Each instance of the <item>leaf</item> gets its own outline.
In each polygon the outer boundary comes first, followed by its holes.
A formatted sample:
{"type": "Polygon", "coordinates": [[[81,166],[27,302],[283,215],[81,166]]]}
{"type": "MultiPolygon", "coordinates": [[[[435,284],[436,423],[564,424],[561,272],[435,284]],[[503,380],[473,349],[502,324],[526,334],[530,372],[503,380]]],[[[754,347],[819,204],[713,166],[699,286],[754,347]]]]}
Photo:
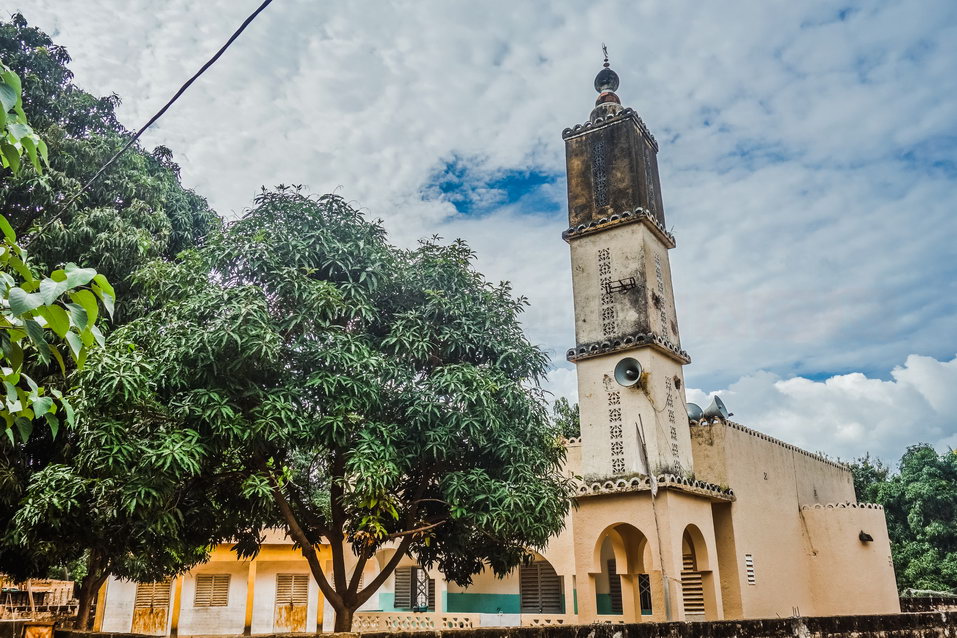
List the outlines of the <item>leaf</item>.
{"type": "Polygon", "coordinates": [[[0,227],[7,241],[13,244],[16,240],[16,234],[9,222],[4,216],[0,215],[0,227]]]}
{"type": "Polygon", "coordinates": [[[66,304],[70,317],[71,321],[76,328],[81,331],[87,328],[88,322],[88,316],[86,311],[82,306],[75,303],[66,304]]]}
{"type": "Polygon", "coordinates": [[[28,335],[33,343],[37,346],[38,353],[42,362],[46,363],[49,362],[51,356],[49,344],[45,338],[45,333],[42,327],[34,319],[29,319],[25,321],[25,325],[28,335]]]}
{"type": "Polygon", "coordinates": [[[55,411],[53,398],[44,396],[36,399],[32,404],[32,408],[36,417],[40,417],[48,412],[55,411]]]}
{"type": "Polygon", "coordinates": [[[97,274],[95,269],[91,268],[79,268],[76,264],[70,263],[65,266],[64,270],[66,275],[66,281],[69,288],[87,285],[97,274]]]}
{"type": "Polygon", "coordinates": [[[66,334],[66,340],[70,347],[74,360],[78,360],[80,354],[83,348],[82,342],[80,338],[76,333],[71,331],[66,334]]]}
{"type": "Polygon", "coordinates": [[[24,417],[16,417],[15,424],[21,436],[22,442],[27,442],[33,430],[33,422],[24,417]]]}
{"type": "Polygon", "coordinates": [[[6,164],[10,167],[12,172],[16,174],[19,172],[20,164],[20,157],[19,150],[8,141],[5,136],[0,139],[0,151],[6,164]]]}
{"type": "Polygon", "coordinates": [[[60,426],[60,422],[59,418],[52,413],[48,413],[44,415],[50,428],[52,436],[55,440],[60,426]]]}
{"type": "Polygon", "coordinates": [[[11,311],[16,315],[22,315],[44,305],[42,295],[35,293],[28,293],[19,287],[14,287],[9,292],[9,302],[11,311]]]}
{"type": "Polygon", "coordinates": [[[7,130],[16,140],[20,141],[21,139],[33,134],[33,132],[29,125],[18,122],[13,123],[8,123],[7,130]]]}
{"type": "Polygon", "coordinates": [[[62,374],[66,376],[66,367],[65,362],[62,355],[59,351],[57,347],[51,345],[50,350],[51,354],[56,361],[59,365],[62,374]]]}
{"type": "Polygon", "coordinates": [[[0,79],[6,84],[12,87],[18,97],[17,102],[19,102],[19,97],[22,91],[20,78],[16,73],[11,70],[7,70],[0,73],[0,79]]]}
{"type": "Polygon", "coordinates": [[[40,282],[39,293],[43,297],[44,304],[49,305],[54,304],[61,294],[67,290],[68,285],[65,281],[57,281],[51,278],[45,278],[40,282]]]}
{"type": "Polygon", "coordinates": [[[48,148],[44,140],[41,138],[37,144],[37,148],[42,160],[45,165],[49,166],[48,153],[48,148]]]}
{"type": "Polygon", "coordinates": [[[98,316],[98,308],[97,299],[92,291],[84,289],[70,294],[70,298],[75,302],[81,305],[86,312],[87,316],[87,325],[90,326],[94,325],[98,316]]]}
{"type": "Polygon", "coordinates": [[[15,90],[8,84],[4,83],[0,85],[0,104],[2,104],[4,112],[7,112],[14,108],[18,100],[18,96],[15,90]]]}
{"type": "Polygon", "coordinates": [[[58,305],[46,305],[39,308],[38,312],[47,322],[48,327],[61,338],[64,338],[66,334],[70,329],[70,321],[69,316],[65,310],[58,305]]]}
{"type": "Polygon", "coordinates": [[[75,423],[75,415],[74,410],[71,403],[64,397],[60,397],[61,402],[63,406],[66,418],[67,424],[71,427],[73,427],[75,423]]]}

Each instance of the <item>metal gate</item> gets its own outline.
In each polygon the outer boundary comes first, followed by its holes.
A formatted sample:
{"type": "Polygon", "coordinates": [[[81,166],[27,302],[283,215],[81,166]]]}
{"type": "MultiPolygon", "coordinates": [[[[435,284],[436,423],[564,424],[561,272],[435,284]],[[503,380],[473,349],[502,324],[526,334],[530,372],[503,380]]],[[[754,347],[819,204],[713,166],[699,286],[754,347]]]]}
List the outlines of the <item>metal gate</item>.
{"type": "Polygon", "coordinates": [[[171,581],[167,581],[152,583],[138,583],[136,588],[131,633],[162,635],[167,634],[167,623],[169,614],[171,581]]]}
{"type": "Polygon", "coordinates": [[[277,574],[274,625],[274,632],[305,632],[307,619],[309,574],[277,574]]]}

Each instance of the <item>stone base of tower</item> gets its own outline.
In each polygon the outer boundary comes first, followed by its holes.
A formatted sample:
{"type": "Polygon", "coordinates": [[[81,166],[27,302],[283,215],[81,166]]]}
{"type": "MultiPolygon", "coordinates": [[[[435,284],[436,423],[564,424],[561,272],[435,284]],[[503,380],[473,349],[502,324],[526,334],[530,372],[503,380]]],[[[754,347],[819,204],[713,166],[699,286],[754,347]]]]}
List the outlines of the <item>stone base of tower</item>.
{"type": "Polygon", "coordinates": [[[572,513],[573,521],[579,622],[614,621],[631,622],[685,620],[718,620],[726,617],[722,598],[720,568],[722,548],[716,539],[712,510],[714,499],[673,487],[661,487],[654,498],[649,490],[588,495],[577,499],[578,508],[572,513]]]}

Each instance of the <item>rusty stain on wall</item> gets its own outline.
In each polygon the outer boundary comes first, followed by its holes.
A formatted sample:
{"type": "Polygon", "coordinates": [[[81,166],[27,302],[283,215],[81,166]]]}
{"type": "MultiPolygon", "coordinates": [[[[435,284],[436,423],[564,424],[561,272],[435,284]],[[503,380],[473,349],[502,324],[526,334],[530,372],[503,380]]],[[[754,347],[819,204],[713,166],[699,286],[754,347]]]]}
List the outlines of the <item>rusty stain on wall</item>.
{"type": "Polygon", "coordinates": [[[275,609],[275,631],[280,632],[304,632],[306,628],[306,624],[307,606],[301,605],[278,605],[275,609]]]}
{"type": "Polygon", "coordinates": [[[168,611],[168,607],[153,607],[151,608],[140,608],[134,609],[131,633],[153,634],[166,635],[166,628],[168,611]]]}

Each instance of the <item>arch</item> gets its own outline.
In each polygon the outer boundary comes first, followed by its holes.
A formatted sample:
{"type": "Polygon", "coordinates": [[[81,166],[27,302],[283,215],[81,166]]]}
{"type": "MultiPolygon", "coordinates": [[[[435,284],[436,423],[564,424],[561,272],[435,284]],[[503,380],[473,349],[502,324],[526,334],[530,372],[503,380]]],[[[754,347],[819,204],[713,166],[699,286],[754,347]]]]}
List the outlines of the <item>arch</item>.
{"type": "Polygon", "coordinates": [[[602,556],[603,545],[607,540],[611,545],[619,574],[636,574],[648,571],[653,567],[650,563],[651,555],[649,550],[647,537],[638,529],[632,525],[625,523],[617,523],[608,526],[600,533],[596,542],[593,555],[593,560],[590,572],[596,574],[603,571],[602,556]]]}
{"type": "Polygon", "coordinates": [[[526,564],[520,565],[518,570],[519,580],[520,613],[527,614],[565,614],[564,581],[562,576],[558,574],[551,562],[535,551],[531,552],[532,560],[526,564]]]}
{"type": "Polygon", "coordinates": [[[598,616],[619,615],[626,622],[637,622],[642,616],[652,614],[649,573],[653,568],[650,544],[646,535],[633,525],[625,523],[615,523],[605,528],[596,540],[590,573],[590,584],[595,597],[595,604],[598,616]]]}
{"type": "Polygon", "coordinates": [[[693,524],[688,524],[684,530],[682,540],[683,550],[687,546],[693,558],[694,562],[695,571],[711,571],[710,560],[708,554],[708,548],[703,534],[698,526],[693,524]]]}

